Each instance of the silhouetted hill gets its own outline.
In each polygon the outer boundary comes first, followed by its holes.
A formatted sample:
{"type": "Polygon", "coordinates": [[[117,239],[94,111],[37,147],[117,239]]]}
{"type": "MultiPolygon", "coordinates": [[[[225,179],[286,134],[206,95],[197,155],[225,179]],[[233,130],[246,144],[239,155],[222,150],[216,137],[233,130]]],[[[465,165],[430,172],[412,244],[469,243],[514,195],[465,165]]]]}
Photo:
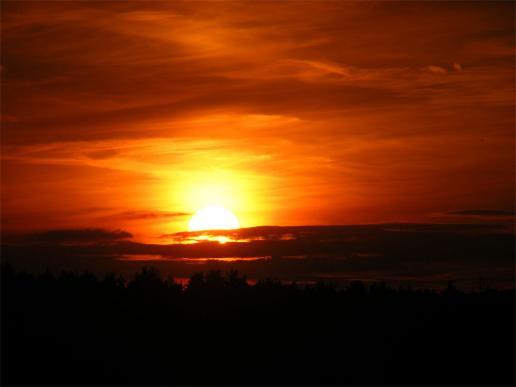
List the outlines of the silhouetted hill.
{"type": "Polygon", "coordinates": [[[384,283],[374,283],[368,286],[356,281],[341,290],[321,281],[314,286],[284,285],[272,279],[260,281],[252,286],[235,271],[223,274],[219,271],[193,274],[187,286],[178,285],[172,278],[163,278],[154,268],[144,268],[129,281],[113,273],[100,279],[88,272],[55,274],[48,271],[38,275],[18,271],[8,265],[2,265],[2,385],[514,385],[514,291],[486,289],[478,292],[461,292],[451,284],[442,292],[389,287],[384,283]]]}

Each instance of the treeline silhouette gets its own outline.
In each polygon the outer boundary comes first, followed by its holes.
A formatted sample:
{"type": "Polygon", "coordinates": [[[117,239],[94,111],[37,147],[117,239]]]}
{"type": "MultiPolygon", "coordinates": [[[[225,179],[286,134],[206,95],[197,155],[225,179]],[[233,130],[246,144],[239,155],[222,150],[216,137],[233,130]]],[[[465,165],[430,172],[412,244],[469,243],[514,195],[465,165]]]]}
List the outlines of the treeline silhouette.
{"type": "Polygon", "coordinates": [[[1,385],[514,385],[515,305],[515,290],[484,289],[474,292],[462,292],[451,284],[443,291],[390,287],[384,283],[374,283],[368,286],[359,281],[339,290],[330,283],[320,282],[313,286],[288,285],[269,278],[250,286],[245,278],[234,271],[223,273],[216,271],[194,274],[185,287],[170,278],[162,278],[156,269],[145,267],[129,281],[113,273],[99,279],[91,273],[52,273],[32,274],[2,264],[2,342],[1,385]]]}

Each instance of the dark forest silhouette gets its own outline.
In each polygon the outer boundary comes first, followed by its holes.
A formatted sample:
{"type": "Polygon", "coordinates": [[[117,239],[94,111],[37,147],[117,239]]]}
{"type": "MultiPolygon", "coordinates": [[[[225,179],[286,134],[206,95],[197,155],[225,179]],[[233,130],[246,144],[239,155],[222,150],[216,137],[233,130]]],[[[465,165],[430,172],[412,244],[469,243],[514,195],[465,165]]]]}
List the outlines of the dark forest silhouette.
{"type": "Polygon", "coordinates": [[[170,278],[162,278],[156,269],[145,267],[129,281],[113,273],[100,279],[90,273],[63,272],[57,275],[48,271],[38,275],[15,270],[11,265],[3,265],[1,270],[2,288],[2,385],[356,385],[514,385],[514,310],[515,290],[482,289],[475,292],[462,292],[451,284],[443,291],[388,287],[384,282],[367,285],[356,281],[341,290],[324,281],[312,286],[286,285],[272,279],[262,280],[251,286],[244,277],[233,271],[226,273],[215,271],[194,274],[184,287],[170,278]]]}

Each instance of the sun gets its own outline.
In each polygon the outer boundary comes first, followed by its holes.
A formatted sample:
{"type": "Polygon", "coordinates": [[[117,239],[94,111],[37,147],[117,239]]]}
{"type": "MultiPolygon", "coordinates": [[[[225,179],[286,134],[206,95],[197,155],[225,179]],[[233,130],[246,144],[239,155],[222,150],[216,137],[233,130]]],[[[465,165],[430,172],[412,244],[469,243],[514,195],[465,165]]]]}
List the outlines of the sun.
{"type": "Polygon", "coordinates": [[[236,229],[241,227],[236,216],[229,210],[221,206],[215,205],[211,205],[206,207],[205,207],[196,212],[189,222],[188,227],[189,231],[211,230],[230,229],[236,229]]]}

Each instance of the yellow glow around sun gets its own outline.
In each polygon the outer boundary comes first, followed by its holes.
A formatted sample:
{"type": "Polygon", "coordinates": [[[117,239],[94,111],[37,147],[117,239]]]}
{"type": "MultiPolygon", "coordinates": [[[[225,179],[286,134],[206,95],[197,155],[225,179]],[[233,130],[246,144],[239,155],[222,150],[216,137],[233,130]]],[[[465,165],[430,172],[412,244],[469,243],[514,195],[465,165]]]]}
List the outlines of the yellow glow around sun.
{"type": "Polygon", "coordinates": [[[211,205],[198,210],[191,219],[188,226],[189,231],[210,230],[233,229],[241,228],[240,227],[239,221],[233,213],[224,207],[216,205],[211,205]]]}
{"type": "MultiPolygon", "coordinates": [[[[178,209],[182,212],[195,214],[200,209],[214,205],[229,209],[238,216],[238,224],[237,228],[253,226],[260,223],[261,219],[254,214],[261,209],[261,203],[258,199],[260,191],[264,184],[259,184],[259,179],[254,174],[241,171],[227,169],[203,168],[199,166],[196,170],[188,169],[182,172],[175,180],[171,179],[169,191],[163,191],[169,199],[166,205],[172,208],[178,209]]],[[[188,229],[188,221],[174,227],[180,230],[188,229]]]]}

